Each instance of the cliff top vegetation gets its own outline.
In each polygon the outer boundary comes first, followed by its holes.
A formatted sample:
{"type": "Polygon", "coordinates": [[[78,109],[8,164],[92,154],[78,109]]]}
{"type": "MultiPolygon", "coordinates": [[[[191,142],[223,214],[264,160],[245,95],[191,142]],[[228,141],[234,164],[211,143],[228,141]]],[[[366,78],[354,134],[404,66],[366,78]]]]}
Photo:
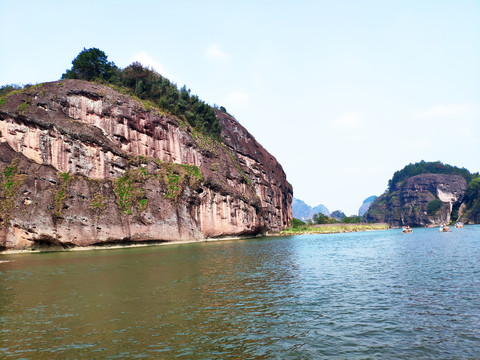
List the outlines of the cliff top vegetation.
{"type": "MultiPolygon", "coordinates": [[[[68,70],[62,75],[62,79],[79,79],[93,81],[112,86],[132,96],[152,102],[156,106],[186,121],[199,132],[220,139],[221,127],[213,108],[200,99],[184,86],[179,90],[177,85],[155,71],[143,66],[140,62],[135,62],[123,69],[118,68],[113,62],[109,61],[107,55],[102,51],[96,48],[82,50],[72,62],[72,68],[68,70]]],[[[224,111],[223,107],[219,109],[224,111]]]]}
{"type": "Polygon", "coordinates": [[[443,163],[439,161],[435,162],[427,162],[423,161],[413,164],[409,164],[402,169],[395,172],[392,178],[388,183],[388,188],[390,191],[394,189],[397,184],[407,178],[417,175],[427,173],[439,174],[458,175],[464,177],[468,184],[474,176],[467,169],[449,165],[443,163]]]}
{"type": "MultiPolygon", "coordinates": [[[[99,83],[113,88],[123,93],[143,100],[146,104],[157,107],[164,111],[174,115],[189,124],[197,131],[216,139],[221,139],[221,125],[215,114],[214,108],[203,101],[196,95],[192,95],[190,90],[184,86],[178,90],[177,85],[153,70],[144,66],[140,62],[135,62],[123,69],[116,66],[114,62],[109,61],[107,56],[102,50],[95,48],[82,50],[72,62],[72,67],[61,76],[62,79],[76,79],[99,83]]],[[[0,102],[7,94],[22,89],[19,85],[11,84],[0,87],[0,102]]],[[[222,106],[219,110],[226,113],[226,109],[222,106]]],[[[26,84],[25,89],[31,86],[26,84]]]]}

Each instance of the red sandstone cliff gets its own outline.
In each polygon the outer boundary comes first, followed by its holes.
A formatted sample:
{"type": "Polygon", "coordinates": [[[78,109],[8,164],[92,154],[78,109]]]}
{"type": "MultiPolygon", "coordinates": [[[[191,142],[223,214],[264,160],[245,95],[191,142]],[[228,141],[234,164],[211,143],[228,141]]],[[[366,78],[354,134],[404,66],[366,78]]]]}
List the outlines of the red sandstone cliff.
{"type": "Polygon", "coordinates": [[[79,80],[67,80],[34,86],[8,96],[0,108],[0,247],[6,249],[24,249],[47,243],[69,246],[98,244],[121,241],[179,241],[215,237],[275,233],[286,227],[291,219],[292,190],[280,164],[233,118],[222,112],[216,112],[222,126],[223,143],[218,142],[195,131],[178,119],[157,109],[147,110],[142,103],[106,87],[79,80]]]}

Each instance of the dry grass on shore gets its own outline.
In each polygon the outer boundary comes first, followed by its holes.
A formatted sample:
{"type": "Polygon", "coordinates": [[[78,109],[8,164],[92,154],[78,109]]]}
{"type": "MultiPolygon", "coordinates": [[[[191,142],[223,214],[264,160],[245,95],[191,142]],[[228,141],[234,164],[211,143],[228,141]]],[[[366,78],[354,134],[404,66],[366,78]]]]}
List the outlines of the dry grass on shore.
{"type": "Polygon", "coordinates": [[[388,224],[382,223],[359,223],[351,224],[339,223],[337,224],[311,225],[307,225],[294,228],[287,228],[280,233],[280,235],[290,235],[313,234],[319,234],[340,233],[353,232],[366,231],[385,230],[389,229],[388,224]]]}

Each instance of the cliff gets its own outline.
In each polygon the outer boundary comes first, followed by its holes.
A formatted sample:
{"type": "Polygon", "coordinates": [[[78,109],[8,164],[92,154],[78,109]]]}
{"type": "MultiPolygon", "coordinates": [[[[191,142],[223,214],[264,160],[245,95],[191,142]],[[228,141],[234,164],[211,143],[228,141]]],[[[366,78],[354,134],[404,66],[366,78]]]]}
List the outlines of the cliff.
{"type": "Polygon", "coordinates": [[[409,177],[394,184],[392,188],[374,201],[365,215],[366,221],[379,222],[385,222],[393,226],[401,226],[405,225],[416,226],[424,226],[430,224],[434,224],[449,223],[461,215],[462,209],[462,202],[464,198],[467,187],[467,182],[464,177],[458,175],[425,173],[409,177]]]}
{"type": "Polygon", "coordinates": [[[222,142],[204,135],[174,116],[166,113],[107,87],[80,80],[64,80],[39,85],[11,94],[0,102],[0,247],[4,249],[25,249],[47,244],[66,246],[81,246],[129,241],[170,241],[199,240],[215,237],[276,233],[288,225],[291,219],[292,190],[280,164],[232,116],[216,110],[222,129],[222,142]]]}

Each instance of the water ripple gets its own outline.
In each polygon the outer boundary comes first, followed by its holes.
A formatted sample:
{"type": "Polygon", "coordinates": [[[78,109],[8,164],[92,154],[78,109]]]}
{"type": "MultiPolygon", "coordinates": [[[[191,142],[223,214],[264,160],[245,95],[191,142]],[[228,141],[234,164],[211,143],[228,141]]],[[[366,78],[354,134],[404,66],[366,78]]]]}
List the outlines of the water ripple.
{"type": "Polygon", "coordinates": [[[401,359],[476,358],[480,340],[480,226],[468,226],[444,236],[433,229],[419,229],[407,237],[395,230],[352,234],[314,235],[187,245],[88,252],[7,255],[2,258],[0,269],[0,358],[128,358],[233,359],[391,358],[401,359]]]}

